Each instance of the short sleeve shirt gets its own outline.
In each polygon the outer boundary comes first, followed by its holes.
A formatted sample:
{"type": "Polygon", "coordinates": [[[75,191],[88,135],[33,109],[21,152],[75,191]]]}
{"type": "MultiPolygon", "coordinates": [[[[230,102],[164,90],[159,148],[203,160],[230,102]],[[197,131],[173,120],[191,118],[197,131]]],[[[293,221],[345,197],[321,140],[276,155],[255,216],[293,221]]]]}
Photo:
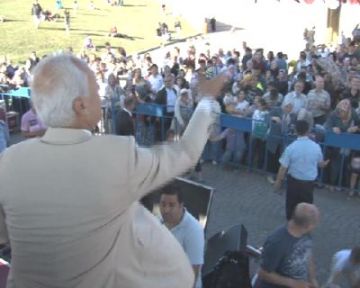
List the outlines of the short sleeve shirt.
{"type": "MultiPolygon", "coordinates": [[[[191,264],[194,265],[202,265],[204,262],[204,232],[202,227],[198,221],[187,211],[185,209],[184,215],[180,223],[176,226],[171,229],[171,232],[179,242],[188,257],[191,264]]],[[[195,288],[201,288],[201,276],[199,273],[195,288]]]]}
{"type": "Polygon", "coordinates": [[[287,147],[281,157],[279,161],[282,166],[288,169],[288,174],[295,178],[299,180],[308,181],[312,181],[316,179],[318,172],[318,163],[322,161],[323,157],[321,149],[319,145],[307,137],[300,137],[287,147]]]}
{"type": "Polygon", "coordinates": [[[332,273],[343,273],[348,280],[349,282],[349,286],[354,285],[354,283],[350,283],[351,279],[356,283],[360,283],[360,265],[355,265],[351,263],[350,258],[351,254],[351,250],[349,249],[345,249],[339,251],[334,255],[332,263],[332,273]]]}
{"type": "MultiPolygon", "coordinates": [[[[311,256],[312,246],[312,240],[311,236],[307,234],[298,238],[288,233],[287,226],[281,226],[274,231],[267,239],[264,245],[264,249],[262,254],[261,265],[262,269],[270,273],[273,272],[285,277],[288,277],[293,279],[307,281],[308,279],[308,264],[311,256]]],[[[265,282],[260,279],[259,288],[278,288],[284,287],[265,282]]]]}

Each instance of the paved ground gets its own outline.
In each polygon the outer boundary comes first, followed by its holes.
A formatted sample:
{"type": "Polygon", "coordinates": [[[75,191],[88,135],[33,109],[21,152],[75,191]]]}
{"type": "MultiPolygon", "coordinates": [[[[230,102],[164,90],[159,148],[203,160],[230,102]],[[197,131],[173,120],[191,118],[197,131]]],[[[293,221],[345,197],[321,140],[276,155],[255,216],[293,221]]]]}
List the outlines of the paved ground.
{"type": "MultiPolygon", "coordinates": [[[[281,196],[272,192],[272,187],[267,181],[265,176],[257,173],[251,173],[245,170],[225,171],[220,167],[209,164],[204,164],[204,179],[206,184],[216,189],[208,224],[208,237],[228,226],[241,223],[247,227],[249,235],[249,244],[257,247],[262,245],[267,235],[278,225],[285,223],[284,195],[281,196]]],[[[360,198],[349,200],[342,192],[332,192],[323,189],[315,191],[315,202],[321,209],[321,224],[314,233],[314,250],[317,267],[317,272],[320,283],[324,282],[327,276],[331,258],[334,252],[340,249],[350,247],[360,243],[360,198]]]]}

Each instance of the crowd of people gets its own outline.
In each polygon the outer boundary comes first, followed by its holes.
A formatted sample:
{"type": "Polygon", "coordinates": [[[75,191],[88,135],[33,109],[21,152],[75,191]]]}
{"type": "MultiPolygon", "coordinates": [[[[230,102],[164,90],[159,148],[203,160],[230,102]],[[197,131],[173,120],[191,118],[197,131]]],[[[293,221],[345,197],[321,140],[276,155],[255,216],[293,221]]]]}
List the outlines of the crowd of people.
{"type": "MultiPolygon", "coordinates": [[[[232,78],[222,92],[220,103],[223,112],[234,116],[253,119],[251,136],[246,132],[229,129],[219,132],[217,140],[207,144],[210,152],[208,156],[213,163],[236,164],[246,163],[275,174],[279,167],[279,157],[287,144],[283,137],[294,135],[295,120],[306,120],[309,124],[313,139],[321,142],[326,131],[337,133],[359,133],[360,95],[359,44],[349,38],[332,51],[324,45],[307,47],[300,52],[297,60],[289,61],[283,52],[275,53],[269,50],[266,56],[263,49],[251,49],[244,41],[242,49],[212,51],[209,45],[207,50],[201,51],[194,44],[183,51],[176,47],[166,51],[163,59],[154,59],[150,53],[139,56],[127,55],[124,48],[113,49],[109,42],[105,43],[105,51],[98,52],[91,38],[87,36],[82,50],[77,56],[87,63],[96,76],[103,105],[106,109],[105,132],[115,131],[115,126],[111,131],[113,112],[124,106],[124,98],[133,97],[139,103],[156,103],[164,106],[164,131],[160,131],[159,121],[144,119],[145,124],[153,124],[157,126],[154,137],[156,141],[164,140],[169,128],[181,134],[190,118],[192,112],[198,101],[197,84],[200,77],[212,78],[226,71],[230,71],[232,78]],[[247,157],[251,149],[250,163],[247,157]],[[220,150],[224,151],[220,157],[220,150]]],[[[323,181],[329,185],[349,187],[351,196],[355,194],[359,169],[359,155],[357,151],[328,147],[325,157],[333,163],[325,170],[323,181]],[[353,173],[350,177],[346,177],[349,170],[353,173]],[[341,165],[343,157],[346,165],[341,165]]],[[[39,59],[34,51],[24,65],[15,65],[4,58],[1,64],[0,75],[0,83],[16,89],[22,86],[28,86],[31,79],[31,72],[39,59]]],[[[67,52],[73,53],[72,48],[68,48],[67,52]]],[[[275,182],[270,176],[269,181],[275,182]]]]}
{"type": "MultiPolygon", "coordinates": [[[[25,136],[35,139],[11,147],[1,154],[0,168],[0,201],[3,211],[0,221],[0,244],[10,243],[12,251],[12,263],[7,287],[24,287],[38,283],[45,285],[88,287],[92,285],[110,287],[126,286],[131,287],[169,287],[201,287],[201,267],[204,262],[204,237],[201,225],[186,211],[181,195],[168,186],[162,190],[160,201],[161,222],[152,217],[137,200],[195,165],[219,116],[220,104],[214,97],[219,96],[234,73],[224,73],[210,80],[200,77],[197,88],[198,104],[180,140],[171,143],[150,148],[142,148],[135,144],[134,137],[94,136],[90,133],[101,119],[101,104],[98,79],[87,63],[68,53],[47,57],[36,65],[32,81],[32,109],[23,116],[23,130],[30,129],[25,122],[32,123],[35,129],[25,136]],[[167,228],[176,237],[170,237],[167,228]],[[19,176],[25,181],[17,181],[19,176]],[[31,193],[31,202],[27,195],[31,193]],[[40,118],[43,124],[37,123],[40,118]]],[[[292,207],[287,223],[273,232],[265,242],[256,287],[319,287],[312,259],[312,242],[310,234],[318,225],[319,211],[314,204],[300,202],[292,207]]],[[[351,288],[359,286],[359,247],[337,252],[327,285],[335,285],[341,275],[346,276],[351,288]]],[[[131,114],[130,107],[138,98],[133,91],[125,97],[122,111],[131,114]]],[[[308,121],[296,121],[296,127],[299,137],[303,137],[309,126],[308,121]]],[[[172,84],[172,78],[170,73],[164,81],[166,86],[172,84]]],[[[169,87],[166,91],[176,95],[176,90],[169,87]]]]}
{"type": "MultiPolygon", "coordinates": [[[[180,281],[172,287],[191,287],[194,282],[186,260],[159,223],[155,223],[136,202],[153,188],[186,171],[197,161],[212,129],[208,145],[213,163],[221,162],[225,167],[230,163],[238,165],[245,162],[251,150],[251,162],[259,168],[275,173],[279,170],[278,179],[268,178],[278,187],[286,171],[294,178],[305,171],[292,172],[291,149],[296,150],[283,139],[297,134],[298,138],[293,144],[316,152],[311,179],[300,179],[288,190],[293,190],[303,184],[306,191],[310,189],[305,182],[317,180],[317,164],[324,166],[330,162],[325,181],[330,184],[337,184],[340,176],[344,181],[343,186],[350,185],[349,196],[354,196],[360,171],[360,157],[357,151],[329,147],[323,158],[320,146],[306,139],[307,144],[301,139],[308,136],[321,143],[324,133],[360,133],[360,44],[349,38],[332,52],[324,45],[307,47],[299,53],[299,59],[289,62],[284,53],[253,49],[244,42],[243,47],[227,51],[222,49],[201,51],[194,44],[183,51],[177,47],[167,51],[162,59],[156,59],[150,54],[128,56],[124,48],[115,49],[107,42],[104,51],[99,51],[88,38],[77,56],[70,47],[61,56],[45,56],[42,62],[34,51],[24,65],[15,65],[5,58],[0,65],[0,89],[17,88],[32,85],[36,97],[29,111],[22,115],[21,130],[26,138],[43,137],[39,142],[34,141],[4,153],[2,160],[15,169],[28,181],[16,184],[7,171],[0,170],[1,188],[0,198],[8,222],[1,221],[1,238],[6,240],[9,232],[16,250],[13,273],[9,279],[18,283],[53,283],[57,266],[46,265],[59,250],[63,257],[56,259],[59,267],[69,267],[56,284],[78,285],[82,280],[86,288],[93,280],[109,283],[107,287],[128,281],[129,287],[168,287],[165,276],[180,281]],[[135,135],[134,117],[137,104],[155,103],[162,106],[164,118],[144,117],[140,119],[142,127],[155,127],[153,137],[156,143],[171,138],[181,139],[164,148],[143,149],[126,138],[107,138],[102,142],[83,129],[99,132],[95,125],[101,122],[106,134],[135,135]],[[91,167],[103,165],[107,183],[98,178],[102,190],[109,192],[99,200],[90,173],[83,169],[90,153],[102,150],[101,156],[91,160],[91,167]],[[221,113],[252,120],[252,133],[231,128],[215,129],[217,116],[221,113]],[[22,192],[29,183],[44,206],[34,205],[40,210],[34,211],[33,200],[26,204],[22,192]],[[140,258],[136,251],[142,251],[146,262],[143,269],[152,271],[145,280],[135,272],[140,258]],[[53,164],[52,160],[59,164],[53,172],[64,179],[54,189],[52,177],[42,178],[53,164]],[[23,154],[22,148],[33,161],[27,162],[39,173],[26,174],[30,166],[16,167],[23,154]],[[66,169],[74,157],[83,158],[72,166],[83,174],[75,181],[71,169],[66,169]],[[69,203],[76,203],[80,199],[85,200],[86,209],[68,208],[69,203]],[[117,181],[115,165],[124,165],[125,174],[117,181]],[[157,237],[149,239],[145,225],[158,230],[157,237]],[[204,104],[203,96],[219,96],[210,104],[204,104]],[[25,219],[13,213],[19,206],[26,215],[25,219]],[[53,239],[54,231],[66,240],[60,243],[53,239]],[[49,76],[47,72],[55,74],[48,86],[42,84],[49,76]],[[178,257],[177,263],[166,253],[171,249],[178,257]],[[69,189],[73,191],[59,202],[59,195],[69,189]],[[69,96],[65,87],[69,83],[75,87],[69,96]],[[350,179],[341,176],[346,169],[351,169],[350,179]],[[29,239],[29,248],[21,245],[21,238],[29,239]],[[28,234],[28,227],[46,234],[28,234]],[[9,192],[14,193],[12,200],[4,206],[9,192]],[[129,151],[119,156],[108,151],[129,151]],[[103,243],[101,250],[94,250],[94,244],[103,243]],[[63,97],[60,105],[51,97],[63,97]],[[75,93],[90,93],[89,99],[75,93]],[[30,226],[18,231],[13,227],[24,227],[31,222],[30,226]],[[105,212],[99,208],[99,201],[106,207],[105,212]],[[75,250],[81,261],[73,258],[75,250]],[[225,151],[220,158],[218,152],[221,148],[225,151]],[[48,216],[39,220],[38,213],[48,216]],[[139,243],[130,241],[131,237],[137,238],[139,243]],[[210,81],[206,90],[203,81],[210,81]],[[159,243],[168,249],[160,250],[159,243]],[[348,164],[341,166],[343,158],[348,164]],[[102,102],[97,104],[97,94],[102,102]],[[89,190],[94,197],[87,197],[89,190]],[[63,208],[70,214],[63,215],[63,208]],[[220,84],[215,81],[225,78],[220,84]],[[179,152],[185,157],[179,159],[179,152]],[[59,116],[54,115],[55,107],[59,116]]],[[[318,287],[311,259],[311,239],[308,234],[318,225],[319,211],[312,203],[312,199],[297,199],[287,207],[287,225],[273,232],[265,243],[259,278],[259,287],[318,287]]],[[[192,216],[187,213],[180,195],[165,190],[161,197],[160,206],[163,224],[169,228],[185,249],[185,233],[181,230],[187,221],[197,234],[195,250],[188,253],[196,279],[196,287],[201,287],[199,275],[203,261],[204,237],[192,216]]],[[[333,285],[341,272],[347,275],[353,288],[359,287],[359,246],[336,254],[328,285],[333,285]]],[[[7,145],[9,137],[6,125],[6,114],[2,111],[0,120],[1,150],[7,145]]],[[[4,102],[5,109],[11,109],[12,102],[4,102]]]]}

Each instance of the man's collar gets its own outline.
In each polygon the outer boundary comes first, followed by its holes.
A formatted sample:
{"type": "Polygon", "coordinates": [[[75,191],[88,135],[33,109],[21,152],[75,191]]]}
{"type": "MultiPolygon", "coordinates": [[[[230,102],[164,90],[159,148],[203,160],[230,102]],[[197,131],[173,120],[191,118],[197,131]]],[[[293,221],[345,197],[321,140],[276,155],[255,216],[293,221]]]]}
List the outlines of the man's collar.
{"type": "Polygon", "coordinates": [[[87,141],[91,139],[92,135],[90,131],[88,130],[83,129],[61,128],[48,128],[45,134],[40,140],[40,141],[48,144],[61,145],[70,145],[82,143],[87,141]]]}

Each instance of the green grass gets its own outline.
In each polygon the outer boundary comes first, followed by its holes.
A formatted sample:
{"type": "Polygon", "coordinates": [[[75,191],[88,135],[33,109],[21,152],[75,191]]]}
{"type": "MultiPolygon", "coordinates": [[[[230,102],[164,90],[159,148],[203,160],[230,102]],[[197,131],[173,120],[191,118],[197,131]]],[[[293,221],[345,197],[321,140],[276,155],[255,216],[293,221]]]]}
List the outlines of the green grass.
{"type": "MultiPolygon", "coordinates": [[[[70,35],[66,35],[63,18],[64,10],[55,10],[55,0],[40,0],[39,2],[44,10],[49,10],[54,13],[58,13],[61,17],[54,22],[42,22],[38,31],[33,25],[31,13],[32,0],[0,0],[0,16],[4,17],[5,22],[0,24],[0,55],[6,55],[15,63],[25,61],[31,51],[36,50],[39,56],[64,49],[71,46],[77,54],[80,50],[84,39],[87,35],[91,36],[96,46],[103,47],[105,42],[109,41],[113,47],[124,47],[129,54],[145,50],[159,45],[160,41],[154,33],[159,21],[165,20],[168,24],[171,31],[173,30],[174,16],[169,13],[164,16],[161,10],[159,1],[153,0],[125,0],[125,6],[121,7],[108,5],[105,0],[93,0],[97,10],[89,10],[89,0],[78,0],[80,8],[75,16],[73,9],[73,0],[63,0],[64,7],[70,8],[71,20],[71,28],[70,35]],[[119,33],[125,34],[134,39],[112,38],[107,36],[112,25],[117,25],[119,33]]],[[[181,36],[186,37],[195,34],[195,30],[181,18],[183,28],[181,36]]]]}

